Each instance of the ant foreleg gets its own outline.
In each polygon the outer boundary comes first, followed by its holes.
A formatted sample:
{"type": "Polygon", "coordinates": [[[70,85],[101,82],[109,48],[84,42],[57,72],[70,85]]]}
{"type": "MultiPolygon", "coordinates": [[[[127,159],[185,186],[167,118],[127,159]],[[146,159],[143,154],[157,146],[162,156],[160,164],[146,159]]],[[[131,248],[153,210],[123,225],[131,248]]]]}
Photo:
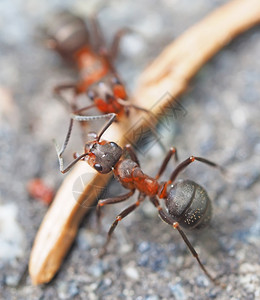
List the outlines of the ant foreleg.
{"type": "Polygon", "coordinates": [[[140,194],[137,201],[135,203],[124,210],[118,215],[113,223],[110,228],[108,233],[106,242],[103,247],[102,251],[101,251],[99,256],[101,257],[106,253],[108,244],[109,244],[111,237],[114,231],[117,226],[119,221],[120,221],[128,215],[137,208],[140,204],[145,198],[146,195],[142,194],[140,194]]]}
{"type": "Polygon", "coordinates": [[[127,102],[121,99],[117,99],[117,101],[118,103],[126,108],[134,108],[136,110],[144,112],[150,115],[150,117],[154,119],[155,120],[157,120],[154,114],[149,110],[145,108],[143,108],[131,103],[127,103],[127,102]]]}
{"type": "Polygon", "coordinates": [[[150,199],[153,204],[157,209],[160,217],[163,221],[170,225],[175,229],[177,229],[182,238],[192,254],[197,261],[200,267],[208,278],[215,284],[220,285],[221,285],[216,279],[215,280],[211,274],[210,274],[202,263],[200,259],[198,254],[188,239],[186,235],[182,230],[179,225],[179,223],[174,221],[169,215],[165,213],[159,203],[158,199],[154,197],[155,198],[150,198],[150,199]]]}
{"type": "Polygon", "coordinates": [[[130,30],[132,29],[127,28],[123,28],[116,32],[116,33],[112,42],[112,45],[110,51],[110,56],[112,60],[115,60],[118,54],[118,53],[120,42],[123,36],[134,31],[130,30]]]}
{"type": "Polygon", "coordinates": [[[88,110],[92,108],[95,108],[96,106],[96,104],[94,104],[78,109],[74,111],[73,110],[73,114],[77,115],[84,111],[88,110]]]}
{"type": "Polygon", "coordinates": [[[122,202],[128,199],[134,194],[135,190],[131,190],[130,192],[120,196],[112,198],[102,199],[99,200],[96,208],[96,212],[98,224],[99,228],[100,227],[101,209],[101,207],[109,204],[113,204],[117,203],[122,202]]]}
{"type": "Polygon", "coordinates": [[[68,102],[68,100],[62,95],[62,91],[67,90],[72,90],[74,94],[74,98],[76,96],[76,92],[77,86],[75,83],[68,83],[66,84],[61,84],[54,87],[53,92],[56,98],[57,98],[63,102],[68,108],[74,110],[76,109],[76,105],[72,103],[72,104],[68,102]]]}
{"type": "MultiPolygon", "coordinates": [[[[118,103],[124,107],[128,115],[129,115],[129,108],[134,108],[135,110],[144,112],[148,114],[151,118],[151,120],[157,123],[157,120],[153,113],[149,110],[138,106],[130,103],[127,103],[121,99],[117,99],[118,103]]],[[[159,137],[157,132],[152,125],[151,127],[150,125],[150,129],[152,133],[153,133],[156,138],[158,143],[164,152],[166,152],[165,146],[163,144],[160,140],[160,137],[159,137]]]]}
{"type": "Polygon", "coordinates": [[[168,184],[171,184],[176,178],[183,169],[184,169],[193,162],[195,161],[199,161],[216,168],[220,169],[221,172],[225,172],[225,169],[221,166],[215,163],[204,158],[191,156],[185,160],[177,166],[177,167],[173,172],[171,175],[170,179],[168,182],[168,184]]]}
{"type": "Polygon", "coordinates": [[[129,154],[131,159],[135,162],[136,162],[139,167],[140,165],[140,163],[137,157],[133,148],[130,144],[126,144],[128,145],[125,145],[124,150],[125,151],[129,154]]]}
{"type": "Polygon", "coordinates": [[[165,170],[170,160],[173,155],[175,156],[175,161],[178,161],[177,151],[175,147],[171,147],[162,164],[160,169],[158,173],[154,178],[158,180],[162,174],[165,170]]]}

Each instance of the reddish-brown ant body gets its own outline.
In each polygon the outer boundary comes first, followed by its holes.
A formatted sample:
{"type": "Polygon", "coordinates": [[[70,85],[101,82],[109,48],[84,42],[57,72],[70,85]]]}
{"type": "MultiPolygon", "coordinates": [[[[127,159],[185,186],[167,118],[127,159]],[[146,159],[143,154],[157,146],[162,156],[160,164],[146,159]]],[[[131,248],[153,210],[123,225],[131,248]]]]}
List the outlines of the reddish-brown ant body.
{"type": "MultiPolygon", "coordinates": [[[[211,202],[204,188],[190,180],[178,181],[173,185],[179,173],[194,161],[199,161],[206,164],[223,170],[222,167],[204,158],[191,156],[179,164],[172,173],[169,180],[165,182],[158,181],[173,155],[177,161],[177,153],[175,148],[171,148],[165,158],[156,176],[152,177],[145,174],[140,167],[140,164],[131,145],[126,145],[123,149],[115,143],[104,140],[100,141],[103,134],[116,118],[114,113],[109,121],[93,141],[86,143],[84,153],[80,155],[75,155],[75,159],[63,170],[63,163],[62,154],[66,147],[66,141],[61,151],[56,147],[59,160],[61,173],[66,173],[74,165],[81,160],[85,161],[98,172],[102,174],[108,173],[112,171],[114,175],[124,188],[131,190],[127,193],[117,197],[99,200],[97,206],[97,215],[100,220],[100,208],[105,205],[118,203],[126,200],[132,196],[137,189],[139,193],[138,199],[135,203],[124,210],[117,216],[110,228],[102,254],[105,253],[107,246],[114,231],[119,221],[135,210],[148,196],[153,205],[157,208],[160,218],[177,230],[204,272],[212,282],[218,284],[218,281],[212,277],[201,262],[197,253],[185,234],[181,228],[182,227],[190,229],[199,229],[205,226],[209,223],[211,216],[211,202]],[[165,212],[160,204],[159,199],[163,199],[168,212],[165,212]],[[131,158],[124,158],[124,154],[128,154],[131,158]]],[[[73,118],[78,121],[87,121],[87,117],[74,114],[73,118]]],[[[72,122],[66,138],[68,143],[72,127],[72,122]]]]}
{"type": "Polygon", "coordinates": [[[74,113],[78,114],[90,109],[95,108],[102,114],[116,113],[119,118],[123,114],[129,115],[129,108],[132,108],[150,113],[148,110],[129,103],[127,94],[124,86],[116,71],[113,63],[117,55],[121,37],[130,30],[128,29],[120,29],[115,36],[110,49],[106,47],[103,36],[96,18],[90,18],[92,29],[89,31],[83,19],[69,12],[65,11],[58,14],[48,26],[47,30],[47,34],[49,38],[48,43],[49,47],[55,49],[61,56],[75,64],[79,72],[80,78],[78,82],[59,85],[54,90],[55,94],[62,98],[62,91],[69,89],[73,91],[75,96],[73,102],[68,104],[74,113]],[[77,95],[86,94],[93,103],[80,109],[76,103],[77,95]]]}

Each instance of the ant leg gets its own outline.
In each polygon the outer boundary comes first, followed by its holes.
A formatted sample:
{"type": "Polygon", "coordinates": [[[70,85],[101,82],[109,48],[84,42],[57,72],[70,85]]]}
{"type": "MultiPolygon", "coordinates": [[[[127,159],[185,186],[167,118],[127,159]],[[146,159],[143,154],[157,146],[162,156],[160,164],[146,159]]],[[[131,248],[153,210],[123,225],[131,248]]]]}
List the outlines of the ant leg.
{"type": "Polygon", "coordinates": [[[123,195],[117,197],[104,199],[100,199],[98,202],[96,209],[96,213],[99,226],[100,226],[101,210],[100,208],[103,206],[110,204],[114,204],[117,203],[122,202],[128,199],[134,194],[135,190],[131,190],[131,191],[123,195]]]}
{"type": "Polygon", "coordinates": [[[76,90],[76,86],[78,86],[74,83],[65,83],[67,84],[62,84],[55,86],[53,90],[54,94],[60,95],[61,91],[69,89],[71,89],[75,91],[76,90]]]}
{"type": "Polygon", "coordinates": [[[140,163],[137,157],[133,148],[130,144],[127,144],[126,146],[125,144],[124,151],[128,152],[128,155],[129,153],[131,159],[138,164],[139,167],[140,165],[140,163]]]}
{"type": "Polygon", "coordinates": [[[145,199],[146,195],[140,193],[138,199],[135,203],[124,210],[118,215],[113,223],[110,228],[108,233],[106,243],[105,243],[101,252],[99,256],[101,257],[106,253],[108,244],[109,244],[111,237],[114,231],[117,226],[119,221],[120,221],[128,215],[137,208],[144,199],[145,199]]]}
{"type": "Polygon", "coordinates": [[[84,111],[85,111],[92,108],[96,107],[96,104],[94,104],[87,106],[76,110],[72,112],[74,113],[73,114],[77,115],[84,111]]]}
{"type": "Polygon", "coordinates": [[[93,36],[95,39],[93,45],[94,43],[94,48],[102,55],[107,56],[108,54],[105,41],[104,36],[100,27],[100,25],[97,19],[97,17],[94,13],[94,15],[92,15],[90,19],[91,25],[93,29],[93,36]]]}
{"type": "MultiPolygon", "coordinates": [[[[151,118],[153,120],[157,123],[157,120],[154,114],[149,110],[138,106],[130,103],[126,103],[126,102],[120,99],[117,99],[117,102],[121,105],[125,107],[125,109],[134,108],[136,110],[144,112],[148,114],[151,118]]],[[[166,152],[166,150],[162,142],[161,142],[157,132],[156,131],[152,125],[150,128],[154,135],[157,139],[157,141],[164,152],[166,152]]],[[[129,112],[128,113],[129,115],[129,112]]]]}
{"type": "Polygon", "coordinates": [[[157,209],[160,217],[163,221],[170,225],[175,229],[177,229],[182,238],[187,246],[191,253],[197,261],[200,267],[208,278],[215,284],[220,285],[221,285],[216,279],[215,280],[211,274],[210,274],[202,263],[200,259],[198,254],[188,239],[186,235],[180,227],[178,222],[175,222],[169,215],[165,213],[159,203],[158,199],[155,197],[151,198],[150,199],[153,204],[157,209]]]}
{"type": "Polygon", "coordinates": [[[117,99],[117,101],[118,103],[126,108],[134,108],[136,110],[142,111],[148,114],[153,118],[156,120],[156,118],[154,114],[149,110],[145,108],[143,108],[131,103],[127,103],[127,102],[121,99],[117,99]]]}
{"type": "Polygon", "coordinates": [[[185,160],[177,166],[177,167],[173,172],[171,175],[170,179],[168,182],[168,184],[170,184],[174,181],[181,171],[187,167],[190,164],[195,161],[199,161],[206,164],[216,168],[220,169],[221,172],[225,172],[225,168],[215,163],[204,158],[191,156],[185,160]]]}
{"type": "Polygon", "coordinates": [[[97,141],[99,141],[101,137],[104,133],[111,125],[115,120],[116,118],[116,114],[114,113],[109,113],[109,114],[94,116],[84,116],[72,114],[71,118],[78,121],[87,121],[96,120],[104,118],[109,118],[108,122],[106,123],[102,129],[97,137],[97,141]]]}
{"type": "Polygon", "coordinates": [[[132,30],[128,28],[122,28],[116,33],[112,42],[112,45],[110,51],[110,55],[112,60],[114,60],[117,56],[119,51],[119,45],[122,38],[125,35],[132,32],[132,30]]]}
{"type": "Polygon", "coordinates": [[[67,99],[62,95],[62,91],[65,90],[71,90],[75,93],[73,94],[76,95],[76,91],[77,85],[74,83],[67,83],[69,84],[64,84],[58,85],[54,87],[53,92],[55,96],[56,97],[60,100],[69,108],[76,109],[76,108],[75,104],[73,104],[69,103],[67,99]]]}
{"type": "Polygon", "coordinates": [[[178,160],[177,151],[175,147],[171,147],[162,164],[159,171],[158,170],[158,174],[155,177],[156,180],[158,180],[165,170],[170,160],[173,155],[175,156],[175,161],[177,162],[178,160]]]}

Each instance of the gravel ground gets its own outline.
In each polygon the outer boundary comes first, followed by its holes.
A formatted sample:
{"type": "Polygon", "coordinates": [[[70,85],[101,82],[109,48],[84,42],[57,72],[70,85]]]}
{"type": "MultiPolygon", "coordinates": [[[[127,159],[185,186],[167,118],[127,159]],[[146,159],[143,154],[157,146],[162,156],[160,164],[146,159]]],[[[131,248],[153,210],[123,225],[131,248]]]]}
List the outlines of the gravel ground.
{"type": "MultiPolygon", "coordinates": [[[[9,1],[3,0],[0,5],[1,14],[0,59],[0,117],[0,244],[0,299],[130,299],[143,300],[172,299],[260,299],[260,195],[260,121],[259,117],[260,79],[260,34],[259,27],[248,32],[234,41],[203,67],[190,85],[189,91],[180,99],[187,114],[180,112],[170,124],[165,119],[161,130],[162,141],[167,147],[176,146],[181,160],[191,155],[203,156],[226,166],[230,176],[222,176],[218,171],[197,163],[187,169],[180,177],[193,179],[206,188],[213,201],[214,213],[210,228],[200,233],[187,232],[189,237],[209,270],[227,284],[226,290],[213,286],[200,270],[179,236],[160,220],[148,202],[121,223],[110,245],[108,254],[101,260],[97,258],[97,252],[105,240],[106,232],[114,217],[126,205],[119,205],[106,208],[101,232],[97,232],[93,212],[84,220],[75,243],[57,275],[49,285],[33,287],[26,270],[32,242],[47,208],[44,204],[29,197],[25,186],[30,179],[39,176],[56,190],[64,178],[59,172],[52,138],[63,138],[68,122],[65,110],[53,97],[51,92],[53,85],[73,79],[75,72],[55,54],[46,49],[40,27],[50,14],[62,8],[67,7],[85,16],[100,8],[99,18],[109,40],[117,29],[131,25],[138,33],[125,38],[122,44],[122,53],[118,60],[118,70],[125,80],[130,91],[134,88],[137,76],[142,70],[168,43],[209,12],[227,1],[147,1],[111,1],[107,5],[105,0],[97,1],[9,1]]],[[[163,158],[162,150],[156,145],[138,154],[145,172],[154,175],[163,158]]],[[[112,195],[122,192],[117,183],[111,183],[108,192],[112,195]]],[[[170,167],[164,178],[170,175],[170,167]]]]}

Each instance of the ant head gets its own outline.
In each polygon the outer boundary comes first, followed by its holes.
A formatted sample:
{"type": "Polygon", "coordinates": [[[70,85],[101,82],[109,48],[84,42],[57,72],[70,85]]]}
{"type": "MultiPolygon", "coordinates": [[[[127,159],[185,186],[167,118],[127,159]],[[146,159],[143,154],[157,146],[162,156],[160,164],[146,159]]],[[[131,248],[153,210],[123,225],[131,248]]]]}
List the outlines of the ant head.
{"type": "Polygon", "coordinates": [[[111,73],[110,73],[100,81],[93,84],[89,90],[87,91],[87,95],[92,101],[96,102],[99,107],[102,108],[102,104],[104,106],[115,99],[120,99],[124,100],[127,99],[127,95],[123,84],[120,80],[115,74],[111,73]]]}
{"type": "Polygon", "coordinates": [[[100,173],[105,174],[110,172],[115,165],[119,160],[122,155],[123,151],[122,148],[115,143],[114,142],[102,141],[100,142],[96,140],[94,141],[89,143],[85,145],[85,149],[86,153],[89,153],[87,157],[87,161],[90,166],[100,173]]]}
{"type": "Polygon", "coordinates": [[[113,75],[111,79],[111,84],[113,92],[115,98],[119,98],[125,100],[127,97],[126,91],[125,90],[124,85],[117,76],[113,75]]]}

